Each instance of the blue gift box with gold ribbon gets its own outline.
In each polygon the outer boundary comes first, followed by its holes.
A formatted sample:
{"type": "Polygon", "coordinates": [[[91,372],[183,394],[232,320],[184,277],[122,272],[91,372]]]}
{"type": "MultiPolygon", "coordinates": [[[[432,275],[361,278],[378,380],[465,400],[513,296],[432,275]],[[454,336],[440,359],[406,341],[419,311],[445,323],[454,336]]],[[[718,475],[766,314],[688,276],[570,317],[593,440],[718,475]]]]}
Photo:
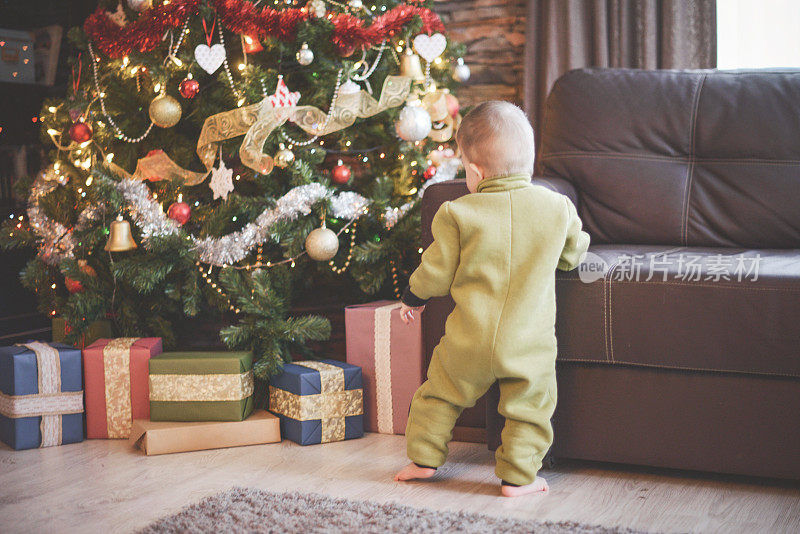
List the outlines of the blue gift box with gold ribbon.
{"type": "Polygon", "coordinates": [[[81,350],[59,343],[30,342],[13,346],[0,347],[0,440],[15,449],[27,449],[53,446],[84,441],[84,411],[81,350]]]}
{"type": "Polygon", "coordinates": [[[316,444],[363,437],[363,392],[361,368],[334,360],[291,362],[285,365],[282,373],[272,378],[269,387],[269,409],[281,418],[281,436],[302,445],[316,444]]]}

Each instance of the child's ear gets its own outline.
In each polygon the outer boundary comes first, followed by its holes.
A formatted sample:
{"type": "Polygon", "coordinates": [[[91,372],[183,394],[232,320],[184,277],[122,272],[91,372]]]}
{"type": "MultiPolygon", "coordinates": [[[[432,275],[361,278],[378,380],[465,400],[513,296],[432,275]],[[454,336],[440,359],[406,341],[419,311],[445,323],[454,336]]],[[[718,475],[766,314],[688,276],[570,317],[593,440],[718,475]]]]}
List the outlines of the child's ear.
{"type": "Polygon", "coordinates": [[[484,173],[482,169],[474,163],[470,161],[469,166],[478,177],[482,180],[484,177],[484,173]]]}

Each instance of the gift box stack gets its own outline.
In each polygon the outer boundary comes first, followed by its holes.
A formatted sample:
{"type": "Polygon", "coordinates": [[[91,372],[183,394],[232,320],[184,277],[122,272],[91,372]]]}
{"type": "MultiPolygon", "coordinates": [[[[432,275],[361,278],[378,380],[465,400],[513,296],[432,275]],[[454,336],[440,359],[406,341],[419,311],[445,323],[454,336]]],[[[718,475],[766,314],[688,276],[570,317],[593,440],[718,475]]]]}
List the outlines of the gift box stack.
{"type": "Polygon", "coordinates": [[[425,378],[425,365],[423,353],[421,322],[419,318],[410,324],[403,323],[400,314],[400,301],[384,300],[345,307],[345,318],[347,362],[363,369],[365,429],[370,432],[393,434],[404,434],[412,397],[425,378]]]}
{"type": "Polygon", "coordinates": [[[130,440],[148,455],[277,442],[281,440],[278,418],[263,410],[254,411],[253,353],[244,351],[220,351],[210,352],[192,351],[163,353],[149,360],[149,385],[150,419],[135,421],[130,440]]]}
{"type": "Polygon", "coordinates": [[[303,361],[286,364],[282,372],[269,381],[269,411],[254,409],[253,354],[245,351],[189,352],[162,352],[161,338],[100,338],[82,350],[62,344],[33,342],[0,349],[0,440],[17,449],[44,447],[78,442],[84,439],[126,439],[149,455],[245,445],[279,442],[282,435],[302,445],[333,442],[361,437],[364,432],[364,414],[362,372],[358,366],[333,360],[303,361]]]}

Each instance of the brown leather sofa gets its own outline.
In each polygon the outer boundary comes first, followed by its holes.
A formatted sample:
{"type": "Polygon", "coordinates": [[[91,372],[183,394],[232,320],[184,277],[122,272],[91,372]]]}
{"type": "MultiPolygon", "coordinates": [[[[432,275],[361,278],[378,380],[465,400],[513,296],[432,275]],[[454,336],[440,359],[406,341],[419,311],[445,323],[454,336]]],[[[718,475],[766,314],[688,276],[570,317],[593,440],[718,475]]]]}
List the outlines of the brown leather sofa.
{"type": "MultiPolygon", "coordinates": [[[[557,274],[558,402],[553,421],[556,437],[550,454],[559,457],[793,479],[800,479],[800,71],[650,71],[619,69],[578,69],[558,79],[547,101],[534,182],[561,192],[573,199],[593,242],[581,271],[557,274]]],[[[440,203],[467,193],[463,180],[431,185],[423,200],[423,246],[430,244],[430,222],[440,203]]],[[[428,357],[444,331],[444,322],[454,303],[449,298],[433,299],[422,319],[428,357]]],[[[487,395],[486,430],[490,448],[496,448],[504,419],[497,414],[497,389],[487,395]]],[[[466,412],[467,425],[476,425],[475,409],[466,412]]]]}

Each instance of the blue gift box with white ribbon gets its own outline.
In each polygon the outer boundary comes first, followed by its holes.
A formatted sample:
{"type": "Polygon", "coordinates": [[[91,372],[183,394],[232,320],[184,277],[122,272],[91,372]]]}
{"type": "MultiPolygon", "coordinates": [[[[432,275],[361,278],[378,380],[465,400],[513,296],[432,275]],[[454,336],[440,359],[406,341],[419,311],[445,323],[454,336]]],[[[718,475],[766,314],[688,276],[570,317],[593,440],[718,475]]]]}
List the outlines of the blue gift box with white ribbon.
{"type": "Polygon", "coordinates": [[[281,418],[281,436],[303,445],[317,444],[363,437],[363,390],[361,369],[356,366],[333,360],[295,362],[285,365],[282,373],[272,378],[269,387],[269,409],[281,418]]]}
{"type": "Polygon", "coordinates": [[[0,347],[0,440],[15,449],[27,449],[59,445],[84,441],[84,412],[81,351],[71,346],[59,343],[30,342],[25,344],[0,347]]]}

